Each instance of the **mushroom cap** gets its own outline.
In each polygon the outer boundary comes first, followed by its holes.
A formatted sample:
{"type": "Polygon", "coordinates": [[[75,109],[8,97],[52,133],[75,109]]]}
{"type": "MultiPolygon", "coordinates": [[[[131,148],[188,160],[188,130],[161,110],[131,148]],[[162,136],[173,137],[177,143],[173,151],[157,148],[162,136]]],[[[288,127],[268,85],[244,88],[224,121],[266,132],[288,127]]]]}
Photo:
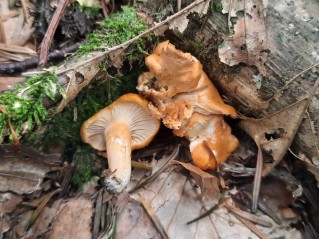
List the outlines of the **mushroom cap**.
{"type": "Polygon", "coordinates": [[[195,61],[190,53],[185,53],[181,51],[176,49],[174,45],[170,44],[168,40],[159,44],[155,49],[153,53],[146,58],[145,62],[148,67],[150,71],[156,78],[158,86],[161,90],[165,89],[165,92],[162,92],[166,98],[170,98],[175,95],[182,92],[187,92],[191,90],[195,90],[201,75],[202,69],[202,65],[199,61],[195,61]]]}
{"type": "Polygon", "coordinates": [[[156,134],[160,126],[160,121],[153,116],[147,106],[149,102],[136,94],[129,93],[120,97],[114,102],[100,111],[83,123],[80,134],[83,142],[90,144],[94,148],[100,151],[105,151],[106,149],[105,135],[104,134],[107,127],[113,122],[118,120],[122,122],[126,122],[131,130],[131,139],[132,137],[131,146],[132,150],[142,148],[149,144],[156,134]]]}

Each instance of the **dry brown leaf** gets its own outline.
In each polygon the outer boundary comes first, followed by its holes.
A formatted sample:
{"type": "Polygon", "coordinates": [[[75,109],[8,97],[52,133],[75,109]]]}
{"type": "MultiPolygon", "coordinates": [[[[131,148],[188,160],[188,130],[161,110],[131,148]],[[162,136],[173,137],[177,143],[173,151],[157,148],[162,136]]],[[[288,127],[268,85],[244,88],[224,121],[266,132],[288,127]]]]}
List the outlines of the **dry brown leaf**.
{"type": "Polygon", "coordinates": [[[189,163],[184,163],[179,161],[173,160],[172,163],[178,164],[182,165],[185,169],[189,170],[191,175],[199,186],[200,186],[201,192],[201,196],[206,208],[211,207],[215,204],[217,204],[218,201],[220,197],[220,191],[218,186],[218,182],[219,180],[216,176],[212,175],[189,163]]]}
{"type": "Polygon", "coordinates": [[[271,168],[263,172],[264,176],[268,174],[273,167],[278,164],[283,157],[287,151],[298,129],[306,111],[309,100],[306,98],[274,114],[258,120],[254,119],[247,119],[240,122],[240,126],[260,145],[262,149],[272,154],[274,161],[271,168]]]}
{"type": "Polygon", "coordinates": [[[117,202],[117,206],[120,211],[117,218],[116,231],[116,238],[126,239],[145,238],[161,239],[162,238],[159,233],[154,226],[150,218],[145,211],[140,203],[134,199],[130,198],[128,194],[122,194],[117,202]]]}
{"type": "Polygon", "coordinates": [[[305,116],[292,145],[292,149],[295,155],[303,154],[303,153],[310,157],[311,162],[317,167],[319,167],[319,115],[316,109],[316,104],[319,105],[319,89],[317,89],[317,94],[313,98],[309,106],[309,108],[305,116]]]}
{"type": "Polygon", "coordinates": [[[20,152],[26,149],[21,147],[19,152],[15,152],[11,145],[0,145],[0,191],[3,192],[11,191],[19,194],[26,193],[31,193],[38,189],[46,173],[52,169],[44,162],[44,156],[42,159],[36,158],[32,158],[26,157],[26,155],[20,152]]]}
{"type": "MultiPolygon", "coordinates": [[[[5,43],[8,44],[20,46],[24,46],[26,42],[30,39],[34,31],[33,22],[33,17],[28,11],[24,12],[22,7],[17,8],[12,11],[8,8],[9,1],[1,0],[0,3],[1,6],[0,11],[1,18],[6,20],[3,23],[6,39],[5,43]],[[15,16],[17,9],[20,13],[16,16],[15,16]],[[27,16],[24,14],[27,13],[27,16]],[[10,15],[10,17],[6,16],[10,15]]],[[[35,8],[34,4],[28,0],[23,0],[27,8],[31,9],[35,8]]]]}
{"type": "Polygon", "coordinates": [[[14,89],[14,85],[18,84],[19,83],[24,81],[25,79],[25,77],[0,77],[0,94],[3,91],[9,90],[13,90],[14,89]]]}
{"type": "Polygon", "coordinates": [[[187,27],[189,22],[189,19],[187,19],[188,15],[193,12],[196,12],[201,15],[205,15],[207,12],[209,8],[210,0],[206,0],[208,1],[203,1],[202,3],[193,8],[188,11],[184,11],[184,14],[183,14],[177,18],[169,22],[169,29],[175,29],[175,28],[179,30],[179,32],[183,33],[187,27]]]}
{"type": "Polygon", "coordinates": [[[267,59],[268,54],[267,51],[267,44],[266,31],[263,12],[263,4],[262,0],[245,0],[244,9],[244,17],[239,17],[236,24],[234,27],[234,35],[229,37],[220,47],[218,51],[219,55],[221,61],[226,64],[231,66],[236,65],[240,63],[244,63],[248,65],[253,65],[257,67],[261,75],[267,76],[267,72],[264,65],[267,59]]]}
{"type": "Polygon", "coordinates": [[[36,52],[31,49],[27,47],[25,47],[13,45],[4,44],[0,43],[0,61],[10,61],[8,60],[17,61],[22,61],[36,55],[36,52]]]}
{"type": "Polygon", "coordinates": [[[91,228],[92,219],[93,213],[93,207],[91,199],[86,198],[82,196],[78,198],[72,198],[68,201],[61,204],[60,207],[61,210],[58,212],[57,216],[52,223],[52,230],[50,234],[49,238],[54,239],[68,238],[86,239],[92,237],[91,228]]]}
{"type": "Polygon", "coordinates": [[[16,206],[22,202],[22,199],[20,195],[15,194],[8,192],[4,192],[6,193],[0,193],[0,212],[5,213],[11,213],[16,207],[16,206]]]}

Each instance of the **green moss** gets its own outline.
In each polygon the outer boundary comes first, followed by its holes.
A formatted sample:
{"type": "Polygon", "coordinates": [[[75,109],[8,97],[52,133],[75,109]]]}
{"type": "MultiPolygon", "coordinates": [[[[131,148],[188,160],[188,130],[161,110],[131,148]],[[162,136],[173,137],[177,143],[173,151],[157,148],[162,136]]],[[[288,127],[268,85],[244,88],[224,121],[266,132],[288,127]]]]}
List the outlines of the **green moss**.
{"type": "Polygon", "coordinates": [[[63,111],[46,119],[43,123],[43,125],[27,137],[24,142],[46,151],[53,145],[62,145],[66,146],[65,153],[69,158],[73,158],[76,165],[76,169],[72,178],[72,185],[76,187],[80,187],[86,182],[90,180],[92,176],[101,174],[94,169],[95,164],[100,158],[96,154],[94,149],[89,146],[82,143],[80,137],[80,129],[84,121],[93,116],[96,112],[110,104],[123,94],[131,92],[136,92],[137,79],[140,72],[140,68],[135,68],[131,71],[129,71],[129,67],[125,67],[124,75],[120,77],[109,78],[106,80],[102,78],[97,79],[79,93],[77,97],[71,103],[67,105],[63,111]],[[75,115],[77,115],[77,119],[73,120],[75,115]]]}
{"type": "Polygon", "coordinates": [[[93,18],[97,18],[100,14],[100,7],[99,5],[95,5],[88,7],[90,6],[80,5],[79,4],[79,8],[81,12],[85,12],[86,13],[88,17],[93,18]]]}
{"type": "Polygon", "coordinates": [[[2,137],[2,135],[5,130],[9,133],[8,126],[8,120],[9,118],[13,126],[17,133],[21,131],[23,127],[25,122],[28,122],[28,128],[33,128],[35,124],[40,124],[42,119],[43,120],[46,118],[48,114],[47,110],[43,104],[45,98],[47,97],[53,101],[58,93],[64,95],[64,91],[58,83],[58,78],[54,73],[50,72],[45,72],[45,73],[34,76],[27,79],[25,83],[17,85],[13,91],[9,91],[3,92],[0,96],[0,105],[4,110],[0,112],[0,140],[2,137]]]}
{"type": "MultiPolygon", "coordinates": [[[[138,17],[134,8],[124,6],[122,12],[113,14],[108,18],[103,21],[99,29],[88,35],[86,44],[81,45],[77,55],[80,56],[84,55],[95,50],[101,50],[115,46],[125,42],[133,38],[141,33],[147,29],[147,27],[145,23],[141,21],[139,17],[138,17]]],[[[143,39],[139,39],[136,44],[137,44],[137,49],[144,49],[143,44],[143,39]]]]}
{"type": "Polygon", "coordinates": [[[95,172],[95,168],[94,166],[98,159],[94,151],[91,147],[88,146],[78,147],[73,156],[73,157],[75,164],[75,170],[72,176],[71,180],[71,184],[77,188],[79,188],[84,184],[90,180],[93,176],[97,174],[97,172],[95,172]]]}
{"type": "Polygon", "coordinates": [[[219,2],[220,3],[215,3],[214,1],[213,5],[215,12],[222,12],[223,8],[222,4],[219,2]]]}
{"type": "Polygon", "coordinates": [[[136,91],[137,80],[139,72],[139,69],[131,72],[125,72],[125,76],[110,78],[106,80],[102,79],[97,79],[91,83],[88,87],[84,88],[72,102],[66,106],[64,110],[60,113],[48,118],[44,121],[45,129],[34,132],[26,139],[27,142],[36,146],[40,146],[45,150],[53,144],[57,144],[66,143],[71,145],[70,147],[76,148],[81,143],[80,134],[79,136],[80,129],[84,121],[88,119],[98,111],[111,103],[123,94],[136,91]],[[75,121],[75,115],[77,116],[75,121]]]}

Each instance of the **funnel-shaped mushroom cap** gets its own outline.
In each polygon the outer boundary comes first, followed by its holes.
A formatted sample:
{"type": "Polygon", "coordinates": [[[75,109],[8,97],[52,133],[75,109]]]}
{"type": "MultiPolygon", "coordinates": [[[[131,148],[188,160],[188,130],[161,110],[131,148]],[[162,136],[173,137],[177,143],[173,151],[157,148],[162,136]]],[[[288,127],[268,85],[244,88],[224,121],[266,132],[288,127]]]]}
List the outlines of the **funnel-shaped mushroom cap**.
{"type": "Polygon", "coordinates": [[[188,53],[185,53],[176,49],[174,45],[170,44],[168,40],[164,42],[159,44],[151,55],[147,57],[145,61],[152,74],[156,77],[159,88],[166,87],[166,97],[171,97],[177,94],[183,92],[187,92],[196,89],[202,70],[202,66],[200,62],[194,61],[192,55],[188,53]]]}
{"type": "Polygon", "coordinates": [[[125,122],[129,127],[131,131],[131,146],[132,150],[144,147],[149,144],[157,132],[160,126],[159,120],[155,119],[147,107],[148,102],[136,94],[126,94],[117,99],[117,100],[107,107],[101,110],[82,124],[81,133],[82,141],[89,144],[94,148],[100,151],[106,151],[105,132],[108,126],[112,124],[112,122],[117,121],[125,122]]]}

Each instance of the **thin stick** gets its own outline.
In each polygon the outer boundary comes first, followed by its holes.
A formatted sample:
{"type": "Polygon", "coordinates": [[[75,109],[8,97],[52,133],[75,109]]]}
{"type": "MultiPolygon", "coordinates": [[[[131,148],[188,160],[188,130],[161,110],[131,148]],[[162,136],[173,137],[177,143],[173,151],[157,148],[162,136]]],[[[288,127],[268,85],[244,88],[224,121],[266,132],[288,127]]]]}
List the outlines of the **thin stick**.
{"type": "Polygon", "coordinates": [[[58,71],[57,74],[58,75],[65,73],[65,72],[74,70],[79,67],[85,65],[90,62],[105,56],[112,52],[117,50],[120,49],[124,49],[128,47],[128,46],[136,41],[141,38],[153,32],[159,28],[167,24],[173,20],[188,12],[189,10],[206,1],[207,0],[196,0],[194,2],[175,14],[174,14],[163,21],[159,23],[153,27],[147,30],[135,37],[123,43],[111,48],[108,50],[104,52],[98,52],[91,58],[85,61],[80,64],[76,65],[73,67],[65,69],[61,71],[58,71]]]}
{"type": "Polygon", "coordinates": [[[258,229],[255,225],[246,219],[245,219],[241,217],[236,214],[234,214],[237,218],[238,219],[247,227],[254,233],[259,237],[262,239],[270,239],[270,237],[269,237],[258,229]]]}
{"type": "Polygon", "coordinates": [[[49,49],[54,35],[61,18],[62,18],[64,12],[70,0],[61,0],[63,1],[59,3],[58,8],[57,8],[51,21],[47,31],[42,41],[40,49],[40,56],[39,65],[42,66],[46,64],[47,62],[49,49]]]}
{"type": "Polygon", "coordinates": [[[292,78],[286,83],[285,84],[285,85],[276,92],[274,96],[273,96],[268,100],[266,101],[269,102],[274,99],[278,97],[277,96],[281,93],[282,93],[283,89],[284,91],[288,85],[300,76],[310,70],[318,66],[319,64],[319,63],[317,63],[307,68],[296,75],[292,78]]]}
{"type": "Polygon", "coordinates": [[[20,1],[21,3],[24,15],[24,20],[27,24],[29,22],[28,17],[28,13],[26,4],[25,0],[22,0],[20,1]]]}
{"type": "Polygon", "coordinates": [[[232,4],[232,0],[230,0],[229,4],[228,13],[228,28],[230,34],[231,32],[231,20],[230,22],[231,16],[232,4]]]}
{"type": "Polygon", "coordinates": [[[176,158],[179,152],[180,145],[178,145],[171,154],[171,155],[168,156],[165,162],[164,162],[162,167],[157,171],[148,177],[143,180],[137,185],[129,191],[130,194],[133,193],[143,187],[150,182],[151,182],[154,180],[166,169],[170,162],[176,158]]]}
{"type": "Polygon", "coordinates": [[[257,216],[242,210],[231,205],[225,205],[226,208],[233,213],[243,218],[260,225],[267,227],[272,227],[272,223],[257,216]]]}
{"type": "Polygon", "coordinates": [[[261,148],[259,144],[259,143],[256,142],[258,147],[258,151],[256,169],[254,179],[253,191],[252,208],[252,212],[255,213],[256,213],[258,205],[258,200],[260,191],[260,187],[262,175],[263,163],[263,157],[261,148]]]}
{"type": "Polygon", "coordinates": [[[153,224],[154,225],[161,236],[161,238],[165,239],[169,239],[169,237],[164,227],[159,219],[156,215],[155,211],[153,209],[145,199],[140,195],[139,194],[140,198],[140,202],[141,202],[144,209],[150,218],[153,224]]]}

